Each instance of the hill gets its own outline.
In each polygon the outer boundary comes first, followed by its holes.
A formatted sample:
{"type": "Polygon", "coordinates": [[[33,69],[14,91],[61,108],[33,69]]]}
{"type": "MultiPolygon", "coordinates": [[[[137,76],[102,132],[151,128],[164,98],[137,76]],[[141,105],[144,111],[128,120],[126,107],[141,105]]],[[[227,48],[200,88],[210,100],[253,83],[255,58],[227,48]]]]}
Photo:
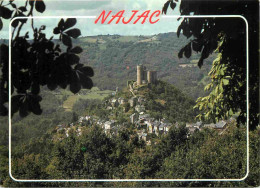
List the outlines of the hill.
{"type": "Polygon", "coordinates": [[[151,115],[158,118],[164,118],[168,119],[171,123],[178,122],[186,122],[195,121],[196,112],[193,109],[194,104],[195,106],[195,101],[183,93],[183,92],[167,82],[159,81],[159,83],[155,85],[152,85],[151,89],[146,94],[145,92],[145,97],[147,100],[146,105],[148,110],[151,111],[151,115]]]}
{"type": "Polygon", "coordinates": [[[165,33],[151,36],[130,36],[108,35],[104,35],[84,37],[75,40],[75,45],[79,45],[83,48],[83,52],[80,56],[80,62],[93,67],[95,74],[93,78],[94,84],[102,90],[114,90],[118,86],[120,90],[126,86],[126,81],[134,79],[136,75],[136,65],[141,64],[145,64],[149,70],[158,70],[158,78],[174,85],[195,99],[199,96],[205,95],[203,89],[204,85],[209,81],[207,74],[209,71],[212,61],[214,57],[210,57],[201,70],[196,65],[196,63],[199,58],[199,54],[193,54],[190,59],[185,58],[179,59],[178,54],[179,50],[186,44],[186,38],[182,36],[178,39],[176,33],[165,33]]]}
{"type": "Polygon", "coordinates": [[[115,120],[122,123],[130,123],[130,117],[134,112],[136,115],[143,114],[147,114],[156,120],[165,119],[172,123],[181,122],[193,122],[196,115],[196,113],[193,109],[194,104],[195,106],[195,101],[186,95],[180,90],[171,84],[163,81],[157,81],[157,84],[147,85],[143,85],[137,89],[134,89],[134,96],[129,88],[125,87],[119,92],[113,95],[106,97],[102,103],[97,101],[96,102],[92,102],[88,100],[84,100],[82,99],[75,103],[73,110],[79,114],[92,115],[96,116],[101,119],[106,120],[115,120]]]}

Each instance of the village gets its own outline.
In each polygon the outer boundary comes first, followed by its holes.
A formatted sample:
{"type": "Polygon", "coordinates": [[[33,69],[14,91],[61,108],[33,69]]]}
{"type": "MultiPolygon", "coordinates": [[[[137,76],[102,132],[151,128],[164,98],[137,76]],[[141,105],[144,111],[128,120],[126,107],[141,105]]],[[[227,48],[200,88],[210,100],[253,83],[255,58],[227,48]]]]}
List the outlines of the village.
{"type": "MultiPolygon", "coordinates": [[[[80,116],[77,121],[72,123],[69,125],[65,125],[61,124],[56,127],[56,132],[62,134],[67,137],[69,137],[71,131],[75,131],[78,136],[82,135],[83,127],[90,126],[98,126],[104,130],[104,133],[110,137],[118,135],[119,131],[126,128],[125,124],[129,123],[133,126],[138,136],[139,140],[143,140],[147,145],[151,145],[151,139],[153,134],[157,137],[167,134],[171,127],[175,127],[178,128],[182,122],[171,122],[164,118],[160,119],[156,119],[152,117],[146,109],[145,103],[147,99],[141,95],[137,95],[139,88],[145,85],[156,84],[157,78],[156,71],[146,71],[146,67],[139,65],[137,68],[137,81],[130,81],[127,83],[128,89],[132,96],[128,99],[117,95],[118,91],[118,87],[115,93],[113,93],[111,98],[103,102],[103,107],[110,112],[110,116],[113,117],[117,113],[116,110],[120,109],[120,113],[125,115],[129,113],[127,122],[120,123],[116,118],[102,119],[94,115],[80,116]],[[130,115],[129,112],[133,112],[130,115]]],[[[236,120],[232,118],[227,121],[223,120],[216,123],[206,124],[202,122],[197,122],[193,123],[187,122],[185,125],[189,132],[189,135],[204,128],[208,128],[218,130],[220,135],[224,132],[226,128],[228,123],[236,120]]]]}
{"type": "MultiPolygon", "coordinates": [[[[168,133],[169,129],[173,126],[177,127],[180,125],[177,121],[175,124],[170,123],[167,119],[156,120],[153,118],[151,118],[149,114],[144,112],[146,108],[143,108],[141,112],[136,111],[136,113],[132,114],[129,118],[130,122],[135,126],[136,130],[139,140],[144,140],[148,146],[151,144],[151,140],[148,139],[149,135],[154,134],[157,136],[168,133]]],[[[91,126],[95,125],[100,126],[108,137],[117,136],[120,130],[125,128],[124,124],[120,124],[115,120],[111,120],[107,121],[99,119],[98,117],[92,116],[80,116],[77,123],[72,123],[68,126],[62,124],[57,126],[56,129],[57,133],[61,133],[66,135],[66,137],[69,137],[71,131],[75,131],[78,136],[82,135],[82,130],[87,126],[91,126]]],[[[218,130],[221,135],[224,132],[226,127],[229,122],[235,121],[235,118],[231,118],[227,121],[223,120],[215,124],[214,123],[208,124],[203,124],[202,122],[190,123],[186,123],[186,127],[191,135],[196,131],[200,131],[204,128],[208,128],[218,130]]],[[[139,109],[139,103],[135,106],[139,109]]]]}

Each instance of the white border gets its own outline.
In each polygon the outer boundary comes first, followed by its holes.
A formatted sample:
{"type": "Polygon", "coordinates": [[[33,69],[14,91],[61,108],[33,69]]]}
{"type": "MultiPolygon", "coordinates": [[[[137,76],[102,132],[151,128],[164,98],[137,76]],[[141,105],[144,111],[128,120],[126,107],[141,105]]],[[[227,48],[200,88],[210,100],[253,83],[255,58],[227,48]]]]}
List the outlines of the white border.
{"type": "Polygon", "coordinates": [[[33,179],[17,179],[12,175],[11,170],[11,86],[11,32],[11,25],[14,20],[19,19],[39,19],[62,18],[83,18],[92,19],[98,16],[50,16],[20,17],[16,17],[10,21],[9,28],[9,83],[10,81],[9,88],[9,125],[9,174],[11,178],[15,181],[20,182],[142,182],[146,181],[155,182],[161,181],[164,182],[168,181],[170,182],[174,181],[178,182],[183,181],[226,181],[224,182],[231,181],[242,181],[246,179],[249,173],[249,76],[248,72],[249,68],[249,46],[248,23],[245,17],[238,15],[210,15],[190,16],[172,16],[161,16],[161,18],[241,18],[245,21],[246,25],[246,46],[247,50],[246,54],[247,70],[247,77],[246,75],[247,81],[247,173],[243,178],[239,179],[46,179],[48,180],[41,179],[37,180],[33,179]]]}

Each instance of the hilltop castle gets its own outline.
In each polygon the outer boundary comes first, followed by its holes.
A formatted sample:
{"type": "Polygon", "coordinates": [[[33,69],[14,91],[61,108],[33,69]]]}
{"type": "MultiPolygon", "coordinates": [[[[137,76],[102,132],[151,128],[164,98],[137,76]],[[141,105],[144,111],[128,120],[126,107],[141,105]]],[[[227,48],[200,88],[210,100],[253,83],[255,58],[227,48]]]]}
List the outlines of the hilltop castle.
{"type": "Polygon", "coordinates": [[[127,86],[129,86],[129,84],[133,85],[134,87],[147,84],[155,84],[157,80],[157,71],[155,71],[147,70],[145,66],[141,65],[138,65],[137,68],[137,77],[136,81],[129,81],[127,82],[127,86]]]}
{"type": "Polygon", "coordinates": [[[146,67],[142,65],[138,65],[137,68],[137,85],[147,84],[148,83],[152,84],[156,82],[157,78],[157,73],[156,71],[146,70],[146,67]]]}

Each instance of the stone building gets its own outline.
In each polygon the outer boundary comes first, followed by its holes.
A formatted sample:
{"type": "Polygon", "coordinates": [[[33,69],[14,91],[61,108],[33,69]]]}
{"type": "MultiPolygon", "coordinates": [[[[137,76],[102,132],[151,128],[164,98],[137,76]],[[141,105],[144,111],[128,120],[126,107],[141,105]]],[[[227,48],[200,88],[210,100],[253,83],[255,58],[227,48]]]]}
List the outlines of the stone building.
{"type": "Polygon", "coordinates": [[[146,83],[154,84],[157,80],[157,73],[156,71],[146,70],[146,67],[142,65],[138,65],[137,68],[137,85],[148,84],[146,83]]]}
{"type": "Polygon", "coordinates": [[[133,98],[129,99],[130,107],[134,107],[137,103],[137,98],[135,97],[131,97],[133,98]]]}
{"type": "Polygon", "coordinates": [[[130,118],[131,123],[134,124],[138,119],[138,115],[135,113],[131,115],[130,118]]]}

